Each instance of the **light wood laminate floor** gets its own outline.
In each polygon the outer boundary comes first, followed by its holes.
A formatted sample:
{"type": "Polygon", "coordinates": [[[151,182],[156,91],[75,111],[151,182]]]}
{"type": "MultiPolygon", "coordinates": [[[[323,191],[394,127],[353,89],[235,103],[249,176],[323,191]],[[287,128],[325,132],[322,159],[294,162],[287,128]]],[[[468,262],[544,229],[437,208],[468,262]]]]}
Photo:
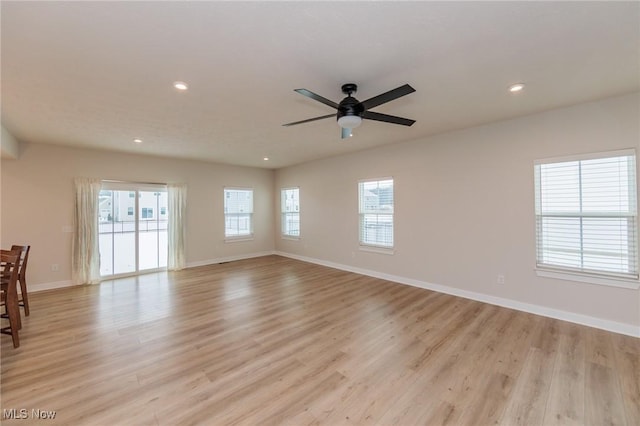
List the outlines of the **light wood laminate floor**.
{"type": "Polygon", "coordinates": [[[69,288],[31,294],[31,316],[24,320],[20,348],[14,351],[9,336],[2,336],[1,394],[3,411],[26,409],[29,419],[2,424],[136,425],[228,424],[423,425],[640,425],[640,339],[629,337],[276,256],[260,258],[104,282],[100,285],[69,288]],[[54,419],[45,421],[32,419],[32,409],[57,412],[54,419]]]}

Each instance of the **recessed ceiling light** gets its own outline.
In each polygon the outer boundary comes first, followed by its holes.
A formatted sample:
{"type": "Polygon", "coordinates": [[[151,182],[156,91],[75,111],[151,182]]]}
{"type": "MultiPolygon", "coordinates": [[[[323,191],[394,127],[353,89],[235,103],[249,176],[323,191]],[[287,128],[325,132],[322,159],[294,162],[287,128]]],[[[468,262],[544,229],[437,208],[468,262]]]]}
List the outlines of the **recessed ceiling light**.
{"type": "Polygon", "coordinates": [[[268,161],[269,159],[269,157],[264,157],[263,159],[264,161],[268,161]]]}
{"type": "Polygon", "coordinates": [[[188,89],[188,85],[184,82],[180,81],[177,81],[173,83],[174,88],[181,91],[185,91],[188,89]]]}
{"type": "Polygon", "coordinates": [[[524,84],[520,83],[516,83],[518,84],[514,84],[509,87],[509,91],[512,93],[514,93],[522,91],[524,88],[524,84]]]}
{"type": "Polygon", "coordinates": [[[144,142],[140,139],[137,138],[133,140],[133,142],[138,143],[138,144],[144,142]]]}

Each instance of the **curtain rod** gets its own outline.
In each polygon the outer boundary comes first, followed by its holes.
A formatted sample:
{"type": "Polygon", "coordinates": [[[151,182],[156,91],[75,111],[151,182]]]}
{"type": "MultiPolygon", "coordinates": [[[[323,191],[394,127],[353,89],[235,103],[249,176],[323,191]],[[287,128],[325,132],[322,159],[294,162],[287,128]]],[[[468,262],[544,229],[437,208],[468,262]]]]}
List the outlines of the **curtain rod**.
{"type": "Polygon", "coordinates": [[[166,186],[169,184],[167,183],[148,182],[130,181],[115,180],[109,179],[103,179],[100,181],[104,182],[113,183],[135,184],[150,185],[161,185],[166,186]]]}

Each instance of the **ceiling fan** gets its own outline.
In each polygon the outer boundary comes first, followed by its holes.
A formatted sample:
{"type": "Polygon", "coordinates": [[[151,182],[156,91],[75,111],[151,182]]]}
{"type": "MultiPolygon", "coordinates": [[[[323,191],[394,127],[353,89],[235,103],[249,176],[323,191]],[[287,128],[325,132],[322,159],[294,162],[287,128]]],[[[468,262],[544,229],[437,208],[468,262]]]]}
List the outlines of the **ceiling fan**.
{"type": "Polygon", "coordinates": [[[409,94],[416,91],[408,83],[397,88],[361,102],[351,95],[357,92],[357,85],[352,83],[342,85],[342,92],[347,95],[339,104],[314,93],[306,89],[295,89],[295,91],[301,94],[331,107],[337,109],[337,114],[331,114],[290,123],[285,124],[282,126],[292,126],[336,116],[338,124],[341,128],[341,138],[343,139],[352,136],[352,129],[358,127],[361,123],[363,119],[373,120],[402,125],[409,126],[415,123],[415,120],[369,111],[370,109],[409,94]]]}

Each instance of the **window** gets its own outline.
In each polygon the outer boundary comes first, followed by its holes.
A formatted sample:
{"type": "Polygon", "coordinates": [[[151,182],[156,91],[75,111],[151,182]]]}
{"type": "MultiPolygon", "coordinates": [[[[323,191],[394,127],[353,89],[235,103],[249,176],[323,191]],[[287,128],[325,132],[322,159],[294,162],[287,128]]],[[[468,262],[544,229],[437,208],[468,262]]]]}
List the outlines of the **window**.
{"type": "Polygon", "coordinates": [[[359,235],[361,245],[388,248],[393,248],[393,219],[394,211],[393,178],[389,178],[381,180],[359,181],[359,235]]]}
{"type": "Polygon", "coordinates": [[[535,193],[537,256],[537,266],[592,275],[638,279],[636,159],[634,151],[619,151],[569,159],[542,161],[535,164],[535,193]]]}
{"type": "Polygon", "coordinates": [[[133,216],[134,212],[134,207],[128,207],[127,210],[127,215],[129,216],[133,216]]]}
{"type": "Polygon", "coordinates": [[[167,212],[167,208],[165,207],[161,207],[160,210],[160,214],[164,216],[165,216],[167,212]]]}
{"type": "Polygon", "coordinates": [[[225,229],[225,237],[229,238],[246,237],[253,235],[252,221],[253,209],[253,189],[238,189],[224,188],[224,195],[225,229]]]}
{"type": "Polygon", "coordinates": [[[288,237],[300,237],[300,211],[299,188],[286,188],[281,190],[281,235],[288,237]]]}
{"type": "Polygon", "coordinates": [[[152,219],[153,217],[153,208],[148,208],[144,207],[142,208],[141,217],[143,219],[152,219]]]}

